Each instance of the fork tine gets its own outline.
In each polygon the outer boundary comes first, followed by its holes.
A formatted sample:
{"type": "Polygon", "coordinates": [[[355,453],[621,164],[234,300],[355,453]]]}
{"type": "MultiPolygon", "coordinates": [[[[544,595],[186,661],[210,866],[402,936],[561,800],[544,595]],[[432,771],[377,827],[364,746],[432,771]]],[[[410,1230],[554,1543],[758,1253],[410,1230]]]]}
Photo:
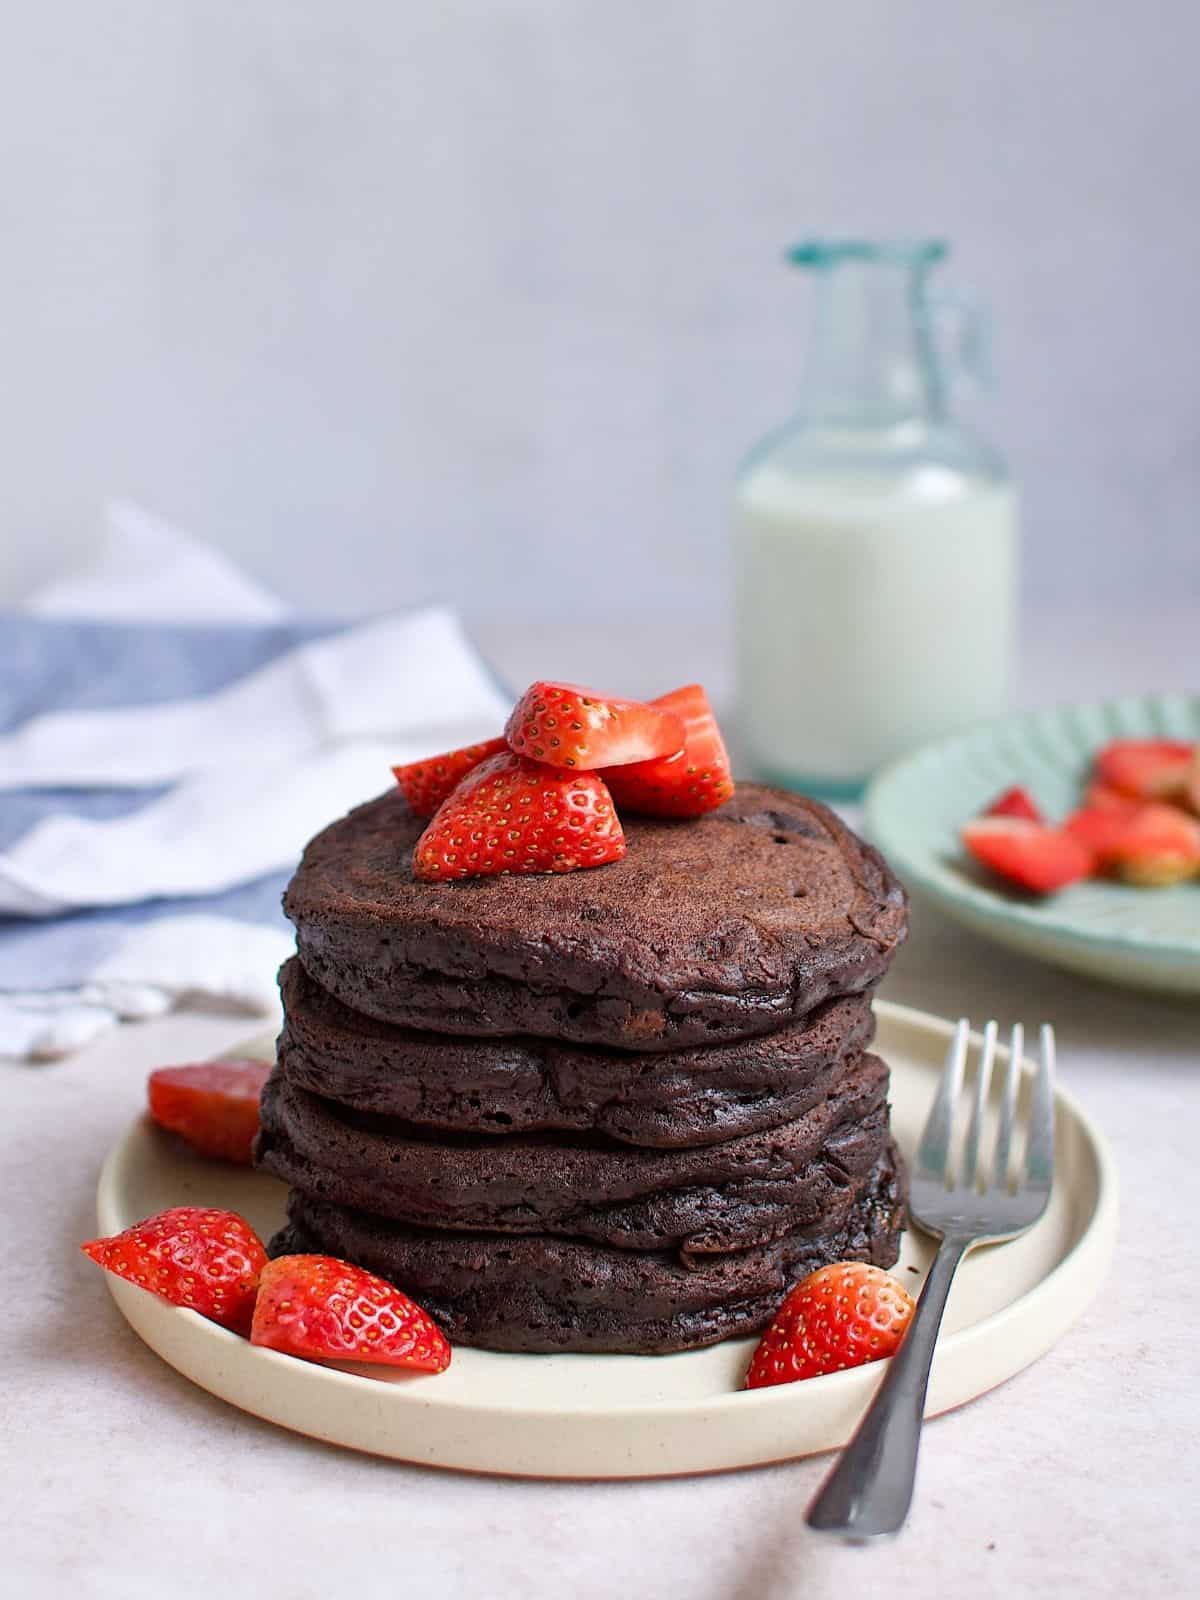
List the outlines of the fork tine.
{"type": "Polygon", "coordinates": [[[960,1182],[967,1190],[976,1188],[983,1125],[998,1034],[998,1025],[994,1019],[984,1025],[981,1053],[975,1081],[971,1116],[967,1136],[960,1182]]]}
{"type": "Polygon", "coordinates": [[[1024,1052],[1024,1027],[1018,1023],[1013,1026],[1010,1037],[1009,1054],[1004,1083],[1000,1120],[992,1173],[992,1188],[1003,1193],[1008,1193],[1008,1174],[1024,1052]]]}
{"type": "Polygon", "coordinates": [[[1054,1080],[1056,1057],[1054,1030],[1048,1023],[1041,1027],[1039,1065],[1033,1088],[1030,1124],[1023,1183],[1029,1188],[1049,1190],[1053,1178],[1054,1156],[1054,1080]]]}
{"type": "Polygon", "coordinates": [[[932,1180],[945,1181],[953,1130],[954,1114],[960,1090],[968,1045],[970,1025],[968,1019],[962,1018],[958,1023],[948,1049],[945,1066],[937,1095],[926,1122],[917,1151],[918,1175],[932,1180]]]}

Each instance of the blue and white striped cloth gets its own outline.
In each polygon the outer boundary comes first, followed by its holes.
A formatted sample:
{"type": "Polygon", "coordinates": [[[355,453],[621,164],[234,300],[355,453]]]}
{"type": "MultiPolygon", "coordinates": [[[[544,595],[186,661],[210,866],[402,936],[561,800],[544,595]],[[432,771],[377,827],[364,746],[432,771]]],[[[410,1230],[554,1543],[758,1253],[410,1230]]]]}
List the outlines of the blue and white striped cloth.
{"type": "Polygon", "coordinates": [[[157,1015],[187,994],[265,1014],[275,1009],[274,973],[292,942],[278,905],[282,888],[306,839],[326,821],[388,786],[390,764],[495,733],[509,703],[449,612],[438,608],[351,625],[299,623],[282,617],[282,607],[213,552],[126,506],[111,510],[107,540],[89,569],[40,599],[34,612],[0,615],[0,1054],[41,1058],[65,1054],[121,1018],[157,1015]],[[151,606],[173,615],[169,623],[145,615],[151,606]]]}

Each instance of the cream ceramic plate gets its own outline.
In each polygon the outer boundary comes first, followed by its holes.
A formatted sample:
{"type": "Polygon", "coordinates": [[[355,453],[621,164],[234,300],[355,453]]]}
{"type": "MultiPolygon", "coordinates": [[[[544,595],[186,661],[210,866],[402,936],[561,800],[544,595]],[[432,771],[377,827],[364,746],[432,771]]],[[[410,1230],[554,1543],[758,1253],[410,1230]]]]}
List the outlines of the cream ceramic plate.
{"type": "MultiPolygon", "coordinates": [[[[314,1438],[401,1460],[490,1473],[560,1477],[633,1477],[725,1470],[791,1458],[838,1446],[848,1438],[881,1372],[872,1366],[751,1394],[740,1389],[754,1340],[668,1357],[508,1355],[459,1348],[445,1375],[409,1376],[354,1366],[326,1367],[258,1348],[187,1310],[174,1308],[118,1278],[107,1277],[116,1302],[137,1333],[172,1366],[201,1386],[246,1411],[314,1438]]],[[[1045,1352],[1085,1307],[1106,1274],[1115,1239],[1116,1180],[1105,1141],[1069,1095],[1059,1092],[1056,1185],[1047,1215],[1024,1239],[974,1252],[958,1273],[932,1377],[928,1413],[953,1408],[997,1385],[1045,1352]]],[[[110,1234],[171,1205],[200,1204],[234,1208],[267,1236],[283,1218],[284,1188],[267,1177],[194,1159],[173,1140],[140,1118],[109,1153],[97,1193],[100,1230],[110,1234]]],[[[878,1050],[892,1065],[893,1124],[903,1150],[912,1151],[941,1069],[951,1024],[916,1011],[879,1002],[878,1050]]],[[[895,1273],[911,1290],[919,1284],[931,1253],[928,1240],[910,1231],[895,1273]]]]}

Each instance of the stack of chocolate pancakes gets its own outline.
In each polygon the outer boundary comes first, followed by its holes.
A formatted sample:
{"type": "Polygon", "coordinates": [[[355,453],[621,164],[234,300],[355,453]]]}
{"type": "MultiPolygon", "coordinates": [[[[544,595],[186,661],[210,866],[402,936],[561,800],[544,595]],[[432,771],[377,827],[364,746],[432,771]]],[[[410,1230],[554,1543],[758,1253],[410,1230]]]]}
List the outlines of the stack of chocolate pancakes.
{"type": "Polygon", "coordinates": [[[290,1184],[288,1222],[270,1250],[333,1253],[392,1279],[433,1314],[453,1341],[503,1350],[669,1352],[761,1330],[792,1283],[824,1262],[855,1258],[889,1266],[897,1257],[904,1181],[889,1133],[886,1065],[872,1053],[871,995],[906,931],[906,900],[883,861],[816,801],[746,783],[722,809],[692,822],[624,817],[628,853],[617,863],[566,874],[417,882],[410,863],[422,826],[397,790],[360,808],[313,839],[284,899],[299,945],[281,976],[285,1015],[276,1068],[264,1092],[258,1163],[290,1184]]]}

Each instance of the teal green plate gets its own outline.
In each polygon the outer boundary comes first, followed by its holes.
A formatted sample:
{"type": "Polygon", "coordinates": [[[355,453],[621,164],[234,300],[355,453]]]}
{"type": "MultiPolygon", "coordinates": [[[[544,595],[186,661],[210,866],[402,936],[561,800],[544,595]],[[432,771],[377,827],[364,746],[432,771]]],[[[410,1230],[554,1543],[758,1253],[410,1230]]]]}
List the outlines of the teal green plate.
{"type": "Polygon", "coordinates": [[[865,802],[865,830],[906,884],[925,893],[959,921],[986,936],[1055,965],[1115,983],[1200,996],[1200,879],[1165,889],[1140,888],[1093,880],[1044,899],[1006,892],[964,855],[958,830],[1006,787],[1019,783],[1028,787],[1049,816],[1063,817],[1078,804],[1096,751],[1114,737],[1167,737],[1200,741],[1200,695],[1146,695],[1013,717],[923,749],[885,769],[870,785],[865,802]]]}

